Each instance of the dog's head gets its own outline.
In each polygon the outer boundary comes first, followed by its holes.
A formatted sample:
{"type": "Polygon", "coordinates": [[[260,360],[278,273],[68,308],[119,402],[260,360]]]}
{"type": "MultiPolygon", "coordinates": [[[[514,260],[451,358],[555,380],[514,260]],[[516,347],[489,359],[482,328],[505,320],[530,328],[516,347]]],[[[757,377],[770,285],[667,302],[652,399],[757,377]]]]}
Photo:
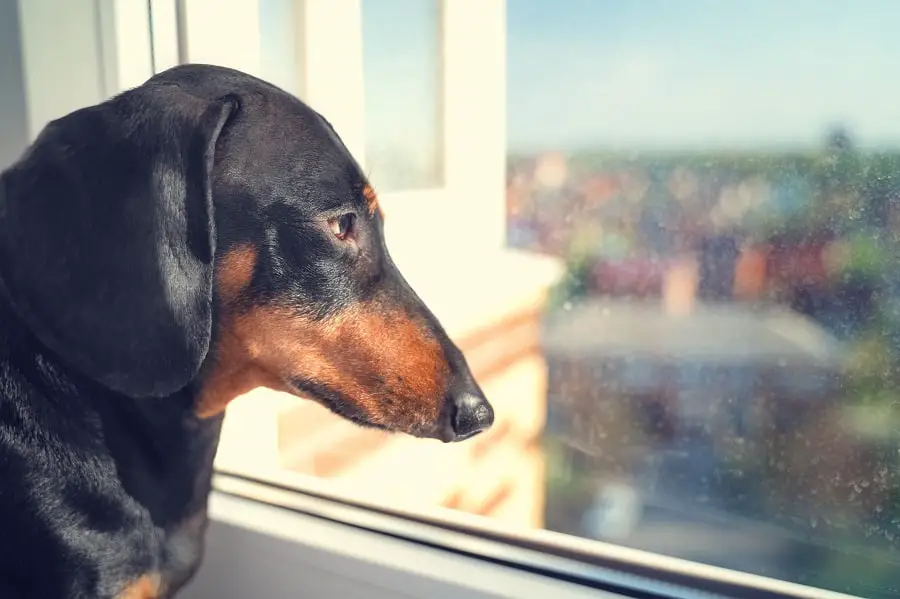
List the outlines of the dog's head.
{"type": "Polygon", "coordinates": [[[197,413],[205,417],[220,413],[231,398],[256,386],[267,386],[312,398],[359,424],[449,441],[464,439],[489,427],[494,416],[460,352],[394,266],[384,243],[382,214],[374,191],[328,121],[295,98],[253,77],[224,68],[193,65],[176,67],[107,102],[78,111],[49,124],[19,162],[4,173],[0,190],[0,277],[12,305],[38,338],[64,361],[113,390],[132,397],[166,396],[188,387],[195,393],[197,413]]]}

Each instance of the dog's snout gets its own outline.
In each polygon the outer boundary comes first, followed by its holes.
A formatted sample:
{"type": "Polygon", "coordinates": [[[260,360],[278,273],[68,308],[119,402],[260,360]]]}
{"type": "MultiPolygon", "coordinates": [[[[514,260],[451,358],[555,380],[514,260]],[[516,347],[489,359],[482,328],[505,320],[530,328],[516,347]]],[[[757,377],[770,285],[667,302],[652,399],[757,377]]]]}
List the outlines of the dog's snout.
{"type": "Polygon", "coordinates": [[[493,424],[494,416],[493,409],[487,400],[479,394],[465,392],[453,398],[450,422],[453,434],[452,441],[460,441],[471,437],[490,428],[493,424]]]}

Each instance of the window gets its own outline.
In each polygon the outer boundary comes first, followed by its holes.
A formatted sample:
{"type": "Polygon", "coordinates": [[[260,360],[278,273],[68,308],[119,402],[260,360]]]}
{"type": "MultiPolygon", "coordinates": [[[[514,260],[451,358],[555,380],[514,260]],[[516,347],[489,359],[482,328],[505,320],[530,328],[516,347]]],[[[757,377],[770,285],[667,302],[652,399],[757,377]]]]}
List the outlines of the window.
{"type": "MultiPolygon", "coordinates": [[[[506,244],[477,244],[490,230],[464,235],[478,247],[468,259],[461,245],[401,251],[398,262],[460,343],[501,416],[493,432],[468,444],[449,447],[357,429],[312,405],[260,391],[232,405],[219,458],[220,469],[309,487],[313,480],[346,494],[420,514],[441,507],[478,514],[529,537],[543,528],[593,542],[598,555],[612,545],[651,552],[650,571],[671,557],[772,580],[878,598],[896,591],[900,530],[896,384],[898,361],[895,214],[900,197],[900,89],[888,78],[895,43],[886,24],[900,17],[894,4],[872,0],[828,6],[762,1],[751,9],[697,0],[680,4],[521,0],[506,2],[336,2],[340,17],[326,15],[308,2],[293,34],[300,43],[300,89],[337,125],[382,188],[396,233],[443,216],[446,202],[469,224],[500,210],[506,244]],[[360,40],[342,31],[359,22],[360,40]],[[434,263],[457,265],[435,276],[434,263]],[[479,289],[476,301],[458,289],[479,289]]],[[[222,33],[209,32],[211,43],[225,43],[222,33]]]]}
{"type": "Polygon", "coordinates": [[[437,0],[364,0],[362,4],[364,101],[365,106],[366,166],[374,185],[382,191],[429,188],[439,186],[442,180],[441,43],[439,10],[441,2],[437,0]]]}
{"type": "MultiPolygon", "coordinates": [[[[215,0],[148,0],[153,68],[158,71],[178,60],[224,64],[262,76],[297,94],[328,118],[380,188],[392,252],[405,275],[458,343],[498,413],[493,430],[466,443],[447,445],[360,429],[310,402],[260,388],[234,401],[228,411],[217,461],[219,493],[295,506],[338,496],[345,520],[367,509],[390,515],[392,539],[422,525],[496,564],[517,561],[522,551],[546,560],[529,571],[589,565],[603,589],[622,584],[625,575],[740,596],[816,596],[828,591],[880,599],[900,594],[900,206],[900,85],[894,73],[900,5],[890,0],[821,3],[760,0],[754,3],[573,0],[241,0],[224,12],[215,0]]],[[[129,44],[136,14],[120,13],[111,46],[119,62],[101,63],[91,81],[130,81],[146,68],[144,40],[129,44]]],[[[51,70],[44,64],[29,73],[49,86],[51,70]]],[[[87,40],[102,19],[82,17],[87,40]]],[[[633,591],[668,597],[669,587],[633,591]]]]}
{"type": "Polygon", "coordinates": [[[893,596],[900,573],[900,486],[897,388],[900,363],[896,223],[900,201],[900,87],[878,75],[893,63],[895,42],[882,24],[900,19],[900,6],[874,1],[823,5],[761,1],[748,5],[696,1],[678,3],[511,0],[509,8],[509,107],[509,242],[517,247],[563,258],[568,272],[548,308],[543,348],[549,367],[545,526],[566,533],[825,589],[872,597],[893,596]]]}

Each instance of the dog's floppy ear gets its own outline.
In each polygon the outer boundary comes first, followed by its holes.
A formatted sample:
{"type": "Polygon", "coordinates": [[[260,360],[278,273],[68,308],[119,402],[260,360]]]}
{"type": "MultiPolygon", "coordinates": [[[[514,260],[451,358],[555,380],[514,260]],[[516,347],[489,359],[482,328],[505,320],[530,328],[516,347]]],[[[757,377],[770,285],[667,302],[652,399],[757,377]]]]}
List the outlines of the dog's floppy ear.
{"type": "Polygon", "coordinates": [[[0,278],[14,309],[39,340],[72,366],[112,389],[135,397],[167,395],[185,386],[196,375],[209,349],[212,320],[212,283],[216,240],[211,188],[217,141],[228,119],[240,108],[237,100],[229,97],[211,101],[193,97],[172,86],[146,84],[97,106],[82,109],[49,124],[19,162],[6,171],[0,180],[0,278]]]}

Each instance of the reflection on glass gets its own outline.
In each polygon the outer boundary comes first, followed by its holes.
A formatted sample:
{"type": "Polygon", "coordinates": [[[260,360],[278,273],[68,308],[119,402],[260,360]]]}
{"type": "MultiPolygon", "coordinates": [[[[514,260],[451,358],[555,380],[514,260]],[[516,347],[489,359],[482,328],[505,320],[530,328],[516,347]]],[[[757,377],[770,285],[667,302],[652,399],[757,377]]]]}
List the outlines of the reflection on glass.
{"type": "Polygon", "coordinates": [[[362,0],[364,88],[365,102],[366,168],[375,186],[382,191],[431,188],[441,185],[441,130],[440,93],[441,53],[440,49],[438,0],[362,0]]]}
{"type": "Polygon", "coordinates": [[[900,79],[883,76],[894,70],[900,43],[884,24],[900,22],[900,4],[873,0],[825,4],[761,0],[750,5],[709,2],[509,1],[509,91],[508,238],[510,245],[561,257],[569,269],[544,319],[542,347],[549,366],[545,525],[553,530],[867,597],[897,597],[900,575],[900,145],[900,79]]]}

